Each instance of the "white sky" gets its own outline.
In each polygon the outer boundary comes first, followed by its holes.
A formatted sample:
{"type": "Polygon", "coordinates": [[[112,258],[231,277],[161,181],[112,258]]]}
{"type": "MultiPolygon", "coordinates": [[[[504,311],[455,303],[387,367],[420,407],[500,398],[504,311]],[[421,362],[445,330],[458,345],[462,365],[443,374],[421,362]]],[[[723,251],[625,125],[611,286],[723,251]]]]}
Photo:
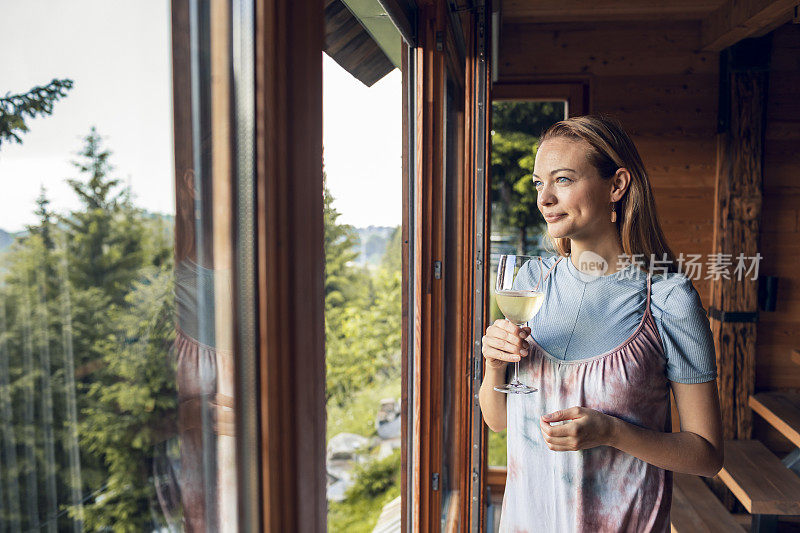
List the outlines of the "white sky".
{"type": "MultiPolygon", "coordinates": [[[[0,94],[25,92],[35,85],[43,85],[55,78],[70,78],[76,83],[68,96],[55,104],[53,115],[28,121],[30,131],[22,136],[23,145],[4,143],[0,149],[0,228],[15,232],[36,221],[33,212],[41,184],[46,187],[53,211],[62,212],[78,206],[78,201],[63,179],[78,176],[70,163],[92,125],[96,126],[112,153],[113,175],[132,187],[136,203],[153,212],[174,213],[172,113],[169,2],[164,0],[30,0],[4,3],[0,26],[0,94]]],[[[341,222],[360,226],[401,224],[401,76],[397,69],[370,88],[362,85],[323,53],[324,85],[324,123],[325,169],[341,222]]]]}

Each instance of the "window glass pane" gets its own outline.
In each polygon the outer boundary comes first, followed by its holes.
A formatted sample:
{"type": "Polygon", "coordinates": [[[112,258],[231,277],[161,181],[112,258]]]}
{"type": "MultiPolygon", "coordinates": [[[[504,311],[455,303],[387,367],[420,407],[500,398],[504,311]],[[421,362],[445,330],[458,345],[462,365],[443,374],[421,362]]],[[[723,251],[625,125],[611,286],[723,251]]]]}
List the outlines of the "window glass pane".
{"type": "MultiPolygon", "coordinates": [[[[462,189],[463,117],[463,93],[459,91],[456,80],[448,73],[446,77],[446,94],[444,118],[444,192],[443,196],[444,230],[443,278],[445,294],[443,303],[445,331],[453,332],[470,325],[458,323],[461,319],[456,306],[460,304],[460,289],[457,284],[460,266],[457,255],[460,226],[460,198],[462,189]]],[[[442,518],[444,525],[450,511],[450,506],[455,505],[458,497],[458,478],[464,467],[457,463],[459,442],[457,425],[459,398],[463,383],[457,359],[459,348],[457,339],[444,337],[444,356],[441,389],[442,397],[442,445],[443,461],[441,466],[442,518]]]]}
{"type": "Polygon", "coordinates": [[[194,1],[111,2],[80,0],[66,4],[39,2],[5,6],[0,26],[0,42],[7,51],[1,92],[24,95],[3,101],[0,117],[0,174],[5,186],[0,205],[0,398],[0,530],[234,531],[237,527],[236,459],[234,452],[232,257],[237,247],[232,238],[234,168],[232,142],[231,19],[229,3],[194,1]],[[48,110],[30,119],[32,109],[48,110]],[[26,120],[25,128],[7,112],[26,120]]]}
{"type": "MultiPolygon", "coordinates": [[[[491,263],[489,275],[490,297],[490,310],[489,323],[503,317],[495,301],[493,289],[497,272],[497,259],[500,254],[545,255],[543,240],[546,230],[546,225],[537,207],[537,194],[531,179],[536,151],[540,135],[552,124],[565,118],[565,102],[495,101],[492,106],[491,153],[491,195],[492,216],[490,224],[491,243],[490,248],[491,263]]],[[[506,450],[506,429],[499,433],[489,431],[488,462],[489,466],[505,466],[507,461],[506,450]]]]}

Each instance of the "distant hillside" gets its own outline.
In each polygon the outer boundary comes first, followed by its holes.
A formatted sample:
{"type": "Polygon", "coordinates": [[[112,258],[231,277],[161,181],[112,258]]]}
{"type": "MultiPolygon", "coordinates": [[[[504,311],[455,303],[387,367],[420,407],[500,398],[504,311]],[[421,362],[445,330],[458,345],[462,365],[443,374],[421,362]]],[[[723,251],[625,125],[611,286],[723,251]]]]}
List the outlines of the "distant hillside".
{"type": "MultiPolygon", "coordinates": [[[[16,238],[27,234],[27,231],[21,231],[13,233],[10,233],[0,228],[0,253],[4,252],[9,248],[16,238]]],[[[152,220],[162,220],[166,223],[165,231],[172,233],[174,225],[174,215],[150,212],[145,211],[143,214],[144,218],[152,220]]]]}
{"type": "Polygon", "coordinates": [[[14,241],[16,237],[21,235],[26,232],[22,232],[10,233],[4,230],[0,229],[0,253],[4,252],[8,248],[9,248],[14,241]]]}
{"type": "Polygon", "coordinates": [[[374,266],[379,265],[394,230],[394,227],[380,226],[369,226],[367,227],[354,228],[359,238],[360,243],[358,249],[359,255],[355,262],[362,266],[366,264],[374,266]]]}

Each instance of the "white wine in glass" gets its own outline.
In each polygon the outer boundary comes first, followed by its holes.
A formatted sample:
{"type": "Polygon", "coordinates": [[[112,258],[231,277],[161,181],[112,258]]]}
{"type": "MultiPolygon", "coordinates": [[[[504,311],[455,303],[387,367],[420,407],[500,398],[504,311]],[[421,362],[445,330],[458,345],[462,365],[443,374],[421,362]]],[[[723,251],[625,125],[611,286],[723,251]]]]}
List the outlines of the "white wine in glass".
{"type": "MultiPolygon", "coordinates": [[[[499,260],[495,290],[495,297],[499,308],[507,320],[518,326],[522,327],[535,316],[541,307],[545,294],[538,289],[542,279],[542,258],[537,256],[501,255],[499,260]],[[538,268],[539,274],[537,285],[532,289],[522,287],[521,278],[517,278],[520,272],[527,272],[527,277],[531,276],[533,268],[538,268]]],[[[519,382],[518,376],[519,362],[514,361],[514,376],[511,382],[500,387],[493,387],[496,391],[504,393],[527,394],[539,390],[519,382]]]]}

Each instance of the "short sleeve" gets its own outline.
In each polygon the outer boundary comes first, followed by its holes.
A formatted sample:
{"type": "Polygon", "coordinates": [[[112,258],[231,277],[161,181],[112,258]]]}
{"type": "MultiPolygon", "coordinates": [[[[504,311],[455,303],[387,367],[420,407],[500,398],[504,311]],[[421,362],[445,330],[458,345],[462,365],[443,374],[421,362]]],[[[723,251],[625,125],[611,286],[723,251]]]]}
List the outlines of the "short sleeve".
{"type": "Polygon", "coordinates": [[[712,334],[709,321],[699,296],[690,279],[681,275],[668,294],[663,307],[660,320],[660,332],[667,362],[667,378],[671,381],[689,384],[702,383],[716,379],[717,373],[715,352],[712,334]]]}
{"type": "Polygon", "coordinates": [[[541,273],[539,262],[531,260],[525,263],[520,270],[512,285],[513,289],[528,290],[532,290],[536,288],[542,275],[546,275],[549,269],[555,261],[556,258],[550,257],[545,257],[541,263],[541,273]]]}

